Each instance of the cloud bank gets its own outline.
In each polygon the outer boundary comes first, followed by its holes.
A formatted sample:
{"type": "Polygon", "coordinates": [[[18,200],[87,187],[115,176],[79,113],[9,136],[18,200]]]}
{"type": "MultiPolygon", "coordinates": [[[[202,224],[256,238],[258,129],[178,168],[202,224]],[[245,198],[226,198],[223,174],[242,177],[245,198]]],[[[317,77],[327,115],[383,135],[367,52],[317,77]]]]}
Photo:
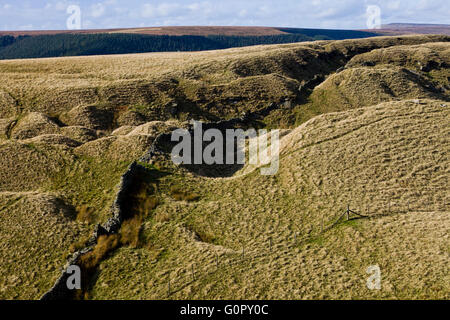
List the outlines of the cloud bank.
{"type": "Polygon", "coordinates": [[[366,28],[366,8],[370,5],[380,6],[381,12],[381,22],[385,24],[395,22],[422,23],[450,23],[450,5],[448,0],[396,0],[392,1],[352,0],[335,1],[315,0],[250,0],[246,1],[238,0],[217,1],[209,0],[148,0],[140,1],[136,0],[72,1],[65,0],[27,1],[0,0],[0,30],[34,30],[65,29],[68,16],[66,10],[69,5],[78,5],[82,10],[82,28],[110,28],[181,25],[215,25],[268,26],[291,27],[349,29],[359,29],[366,28]]]}

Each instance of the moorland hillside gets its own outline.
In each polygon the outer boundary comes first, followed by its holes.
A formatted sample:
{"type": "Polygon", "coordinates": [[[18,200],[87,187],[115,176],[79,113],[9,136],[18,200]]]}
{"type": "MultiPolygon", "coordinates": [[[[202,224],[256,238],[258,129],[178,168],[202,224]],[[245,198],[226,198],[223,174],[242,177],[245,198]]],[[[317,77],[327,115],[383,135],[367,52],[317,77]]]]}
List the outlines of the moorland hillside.
{"type": "Polygon", "coordinates": [[[167,53],[0,61],[0,205],[1,255],[0,298],[38,298],[53,286],[69,256],[87,246],[90,253],[81,256],[79,262],[89,272],[78,298],[229,298],[449,298],[448,244],[449,62],[449,36],[390,36],[355,40],[307,42],[190,53],[167,53]],[[159,135],[187,125],[191,118],[211,122],[232,119],[251,119],[242,126],[283,129],[279,172],[273,176],[261,176],[257,167],[243,166],[230,177],[200,176],[185,168],[174,166],[167,153],[161,152],[151,158],[141,158],[158,140],[159,135]],[[129,216],[118,232],[88,241],[94,229],[109,218],[121,177],[135,160],[148,174],[142,175],[128,205],[129,216]],[[378,264],[383,272],[383,291],[369,291],[365,286],[366,266],[378,264]],[[347,206],[368,217],[338,221],[347,206]],[[170,278],[172,290],[166,290],[170,278]]]}

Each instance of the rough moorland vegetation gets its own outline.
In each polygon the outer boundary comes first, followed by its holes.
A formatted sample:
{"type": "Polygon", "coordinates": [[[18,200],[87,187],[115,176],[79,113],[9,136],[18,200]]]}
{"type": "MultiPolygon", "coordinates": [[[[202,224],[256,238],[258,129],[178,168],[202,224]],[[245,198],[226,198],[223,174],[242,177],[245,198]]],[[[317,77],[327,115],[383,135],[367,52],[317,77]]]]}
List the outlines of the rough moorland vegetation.
{"type": "Polygon", "coordinates": [[[69,255],[85,247],[96,225],[108,219],[120,178],[130,164],[146,153],[159,134],[187,125],[189,119],[215,121],[251,115],[251,126],[282,129],[280,168],[275,176],[261,176],[254,166],[244,166],[231,177],[196,175],[194,170],[174,166],[167,154],[161,153],[141,165],[149,170],[130,196],[127,219],[115,236],[99,237],[89,254],[81,258],[90,272],[80,298],[237,298],[449,298],[448,235],[449,100],[449,36],[422,36],[382,37],[356,40],[308,42],[191,53],[169,53],[0,61],[0,114],[0,264],[7,266],[0,271],[0,298],[39,298],[56,280],[69,255]],[[367,266],[377,264],[382,268],[382,291],[369,291],[365,285],[367,266]],[[327,230],[348,205],[371,218],[344,221],[327,230]]]}

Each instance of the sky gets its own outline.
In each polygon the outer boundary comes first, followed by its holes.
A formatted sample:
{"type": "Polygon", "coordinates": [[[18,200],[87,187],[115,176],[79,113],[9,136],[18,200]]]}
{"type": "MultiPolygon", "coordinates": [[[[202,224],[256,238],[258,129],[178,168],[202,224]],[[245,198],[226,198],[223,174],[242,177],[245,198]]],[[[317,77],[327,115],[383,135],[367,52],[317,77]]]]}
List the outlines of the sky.
{"type": "Polygon", "coordinates": [[[379,7],[381,23],[385,24],[394,22],[450,24],[450,0],[340,0],[226,0],[222,1],[206,0],[91,0],[70,1],[66,0],[0,0],[0,30],[61,30],[68,29],[68,20],[75,11],[67,12],[69,6],[78,6],[80,10],[79,20],[71,20],[71,26],[78,26],[84,29],[165,26],[207,26],[211,25],[226,26],[264,26],[343,29],[364,29],[375,26],[369,8],[379,7]]]}

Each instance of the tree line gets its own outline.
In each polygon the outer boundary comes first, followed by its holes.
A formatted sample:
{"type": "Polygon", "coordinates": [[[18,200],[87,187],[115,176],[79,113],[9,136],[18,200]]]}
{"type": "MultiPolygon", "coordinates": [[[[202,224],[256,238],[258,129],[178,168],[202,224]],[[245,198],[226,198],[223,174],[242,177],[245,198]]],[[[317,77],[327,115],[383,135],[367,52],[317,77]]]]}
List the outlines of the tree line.
{"type": "MultiPolygon", "coordinates": [[[[108,34],[104,33],[94,34],[67,34],[24,36],[15,37],[11,36],[0,36],[0,59],[38,58],[51,57],[97,55],[154,52],[193,51],[213,50],[256,45],[291,43],[316,40],[345,38],[349,36],[348,31],[328,33],[321,34],[317,32],[306,35],[296,30],[301,29],[293,29],[287,34],[256,36],[223,36],[219,35],[203,36],[186,35],[180,36],[129,34],[108,34]]],[[[350,34],[356,37],[365,37],[365,34],[350,34]]]]}

